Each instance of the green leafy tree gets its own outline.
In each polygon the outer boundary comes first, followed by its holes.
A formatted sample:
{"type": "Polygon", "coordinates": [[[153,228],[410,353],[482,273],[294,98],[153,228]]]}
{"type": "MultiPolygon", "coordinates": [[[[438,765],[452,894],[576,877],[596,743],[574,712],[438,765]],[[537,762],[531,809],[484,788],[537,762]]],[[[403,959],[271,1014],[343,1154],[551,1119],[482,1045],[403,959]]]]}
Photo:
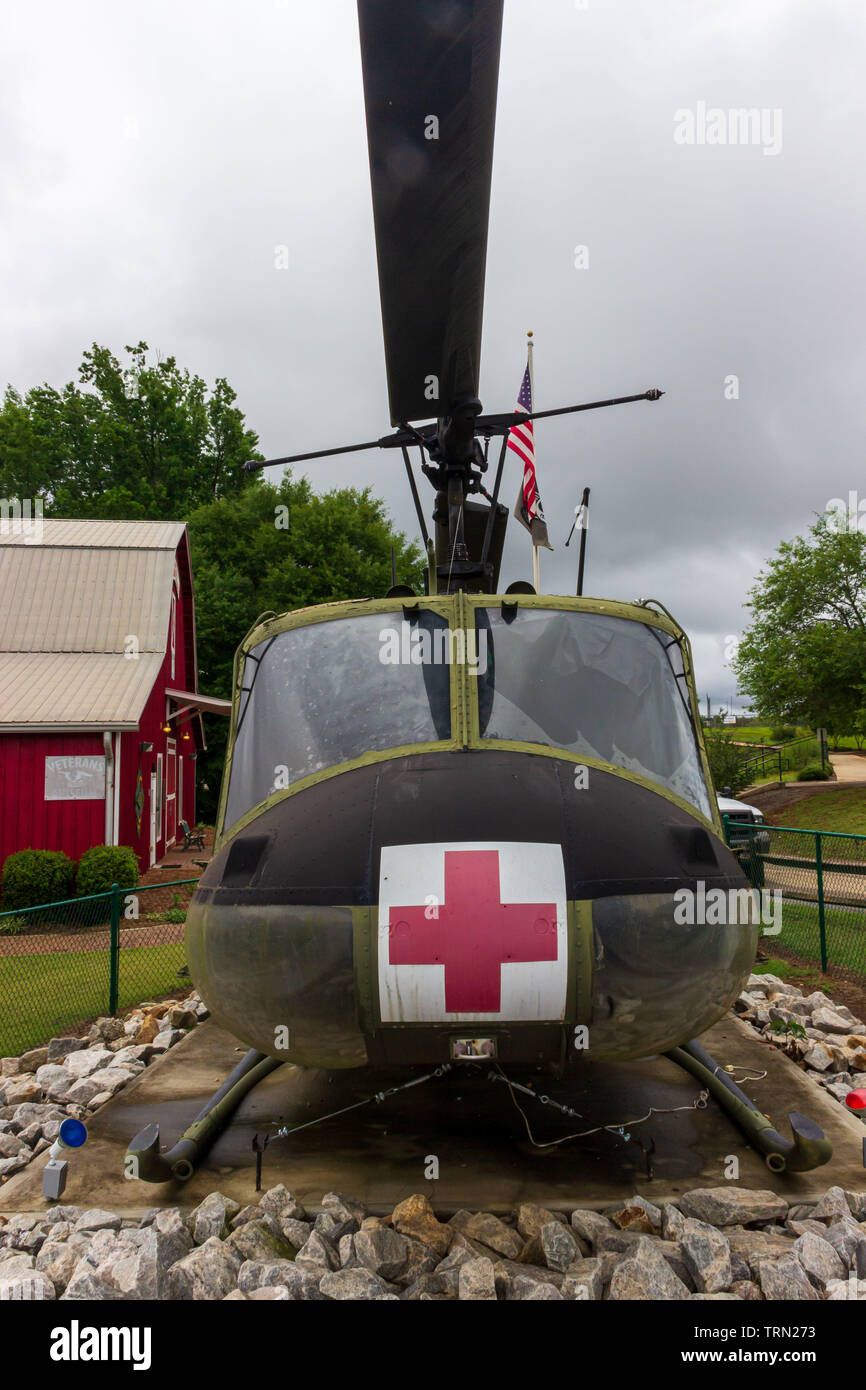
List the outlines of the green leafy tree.
{"type": "MultiPolygon", "coordinates": [[[[229,697],[235,648],[258,615],[265,610],[284,611],[336,600],[382,595],[390,585],[391,546],[395,551],[398,579],[420,590],[422,553],[394,530],[382,504],[366,490],[344,489],[317,496],[306,481],[286,475],[278,486],[242,471],[245,460],[259,458],[257,435],[247,427],[231,387],[221,377],[210,390],[202,379],[179,367],[174,357],[149,363],[147,343],[125,348],[126,363],[95,343],[83,356],[78,381],[59,390],[44,384],[23,394],[8,387],[0,412],[0,497],[43,500],[46,515],[91,518],[188,520],[191,532],[201,690],[229,697]]],[[[207,718],[209,750],[198,762],[199,815],[209,820],[214,818],[227,734],[227,720],[207,718]]]]}
{"type": "Polygon", "coordinates": [[[843,529],[827,515],[820,517],[805,537],[782,543],[751,591],[748,606],[754,619],[742,638],[733,664],[741,687],[765,717],[826,727],[830,733],[845,734],[854,727],[858,711],[866,702],[866,534],[854,529],[843,529]]]}
{"type": "Polygon", "coordinates": [[[705,740],[708,760],[716,791],[720,794],[724,788],[730,788],[730,795],[735,798],[749,783],[750,776],[744,769],[744,750],[733,742],[730,735],[722,733],[708,733],[705,740]]]}
{"type": "Polygon", "coordinates": [[[215,499],[238,494],[253,483],[241,465],[249,458],[259,458],[256,434],[247,427],[231,387],[220,377],[210,391],[202,378],[179,367],[174,356],[148,364],[146,342],[125,349],[128,361],[124,366],[109,349],[94,344],[83,356],[78,380],[58,389],[45,385],[32,388],[24,396],[9,386],[0,409],[0,497],[42,500],[47,515],[90,518],[185,519],[192,510],[215,499]]]}
{"type": "MultiPolygon", "coordinates": [[[[397,578],[420,591],[423,583],[421,550],[393,528],[383,504],[366,489],[343,488],[318,496],[307,481],[285,474],[278,485],[261,482],[232,499],[222,499],[195,511],[189,519],[196,598],[196,619],[201,689],[227,699],[231,694],[234,651],[261,612],[282,612],[333,601],[384,595],[391,582],[391,550],[394,546],[397,578]]],[[[199,760],[199,819],[211,821],[215,818],[229,722],[214,716],[206,718],[208,750],[199,760]]]]}

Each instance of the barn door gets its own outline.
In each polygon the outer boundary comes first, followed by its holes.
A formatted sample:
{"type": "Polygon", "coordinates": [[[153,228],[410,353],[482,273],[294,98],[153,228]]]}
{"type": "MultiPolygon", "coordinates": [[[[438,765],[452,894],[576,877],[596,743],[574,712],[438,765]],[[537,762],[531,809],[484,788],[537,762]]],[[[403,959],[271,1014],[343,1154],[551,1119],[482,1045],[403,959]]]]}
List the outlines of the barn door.
{"type": "Polygon", "coordinates": [[[166,785],[165,805],[166,809],[166,823],[165,836],[166,848],[175,842],[177,823],[177,764],[176,743],[172,740],[167,740],[166,751],[166,767],[165,771],[166,785]]]}

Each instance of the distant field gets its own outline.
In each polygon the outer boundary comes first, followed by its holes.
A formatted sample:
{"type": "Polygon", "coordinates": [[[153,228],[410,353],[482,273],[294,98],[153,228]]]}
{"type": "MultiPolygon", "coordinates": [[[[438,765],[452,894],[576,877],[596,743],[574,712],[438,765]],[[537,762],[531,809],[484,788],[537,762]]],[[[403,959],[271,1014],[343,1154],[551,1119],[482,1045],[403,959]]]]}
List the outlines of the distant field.
{"type": "MultiPolygon", "coordinates": [[[[773,738],[771,729],[767,726],[750,726],[746,727],[724,726],[723,730],[704,730],[710,733],[724,732],[729,735],[734,742],[744,743],[770,744],[776,742],[773,738]]],[[[796,738],[810,737],[812,731],[806,728],[797,728],[796,738]]]]}
{"type": "MultiPolygon", "coordinates": [[[[730,735],[734,742],[742,743],[775,744],[770,726],[753,726],[747,727],[726,726],[721,730],[705,730],[705,734],[723,732],[730,735]]],[[[859,744],[853,735],[847,736],[828,736],[828,746],[831,751],[857,750],[866,747],[866,740],[861,738],[859,744]]],[[[798,725],[796,733],[797,740],[814,735],[814,730],[798,725]]]]}

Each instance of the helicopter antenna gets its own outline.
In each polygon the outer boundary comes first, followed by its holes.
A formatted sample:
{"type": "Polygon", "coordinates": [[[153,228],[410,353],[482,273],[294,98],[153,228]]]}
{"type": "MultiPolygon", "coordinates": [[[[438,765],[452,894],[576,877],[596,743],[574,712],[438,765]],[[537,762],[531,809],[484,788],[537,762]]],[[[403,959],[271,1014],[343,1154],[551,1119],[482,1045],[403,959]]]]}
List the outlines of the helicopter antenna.
{"type": "Polygon", "coordinates": [[[583,493],[581,503],[575,509],[575,518],[565,545],[568,546],[576,528],[580,530],[580,541],[578,571],[576,594],[579,598],[583,593],[584,573],[588,524],[588,514],[590,487],[585,487],[583,493]]]}

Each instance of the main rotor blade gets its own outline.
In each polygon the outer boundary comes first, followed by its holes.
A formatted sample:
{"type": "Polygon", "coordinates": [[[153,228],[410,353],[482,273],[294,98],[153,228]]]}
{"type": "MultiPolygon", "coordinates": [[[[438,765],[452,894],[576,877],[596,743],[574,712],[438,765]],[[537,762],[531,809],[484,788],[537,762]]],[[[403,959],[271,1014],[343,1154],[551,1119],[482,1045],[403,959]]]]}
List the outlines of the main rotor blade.
{"type": "Polygon", "coordinates": [[[448,415],[456,399],[478,395],[484,281],[503,0],[358,0],[366,115],[391,423],[448,415]]]}
{"type": "MultiPolygon", "coordinates": [[[[243,464],[244,471],[255,472],[268,467],[291,464],[308,460],[379,448],[383,449],[405,447],[420,442],[423,432],[407,429],[403,429],[375,440],[351,445],[307,452],[296,455],[263,460],[250,460],[243,464]]],[[[435,426],[428,428],[428,433],[435,432],[435,426]]]]}
{"type": "Polygon", "coordinates": [[[519,411],[501,414],[479,415],[475,422],[476,433],[482,435],[496,435],[508,432],[512,428],[528,420],[557,416],[645,400],[654,401],[666,393],[657,388],[653,388],[643,393],[597,401],[566,407],[531,412],[519,411]]]}
{"type": "MultiPolygon", "coordinates": [[[[475,435],[488,436],[507,434],[511,428],[528,420],[562,415],[644,400],[656,401],[665,393],[656,387],[643,393],[536,412],[513,412],[478,416],[475,422],[475,435]]],[[[426,443],[436,435],[436,424],[428,424],[424,429],[402,428],[377,440],[261,461],[250,460],[243,465],[244,471],[255,472],[267,467],[377,448],[386,449],[426,443]]]]}

